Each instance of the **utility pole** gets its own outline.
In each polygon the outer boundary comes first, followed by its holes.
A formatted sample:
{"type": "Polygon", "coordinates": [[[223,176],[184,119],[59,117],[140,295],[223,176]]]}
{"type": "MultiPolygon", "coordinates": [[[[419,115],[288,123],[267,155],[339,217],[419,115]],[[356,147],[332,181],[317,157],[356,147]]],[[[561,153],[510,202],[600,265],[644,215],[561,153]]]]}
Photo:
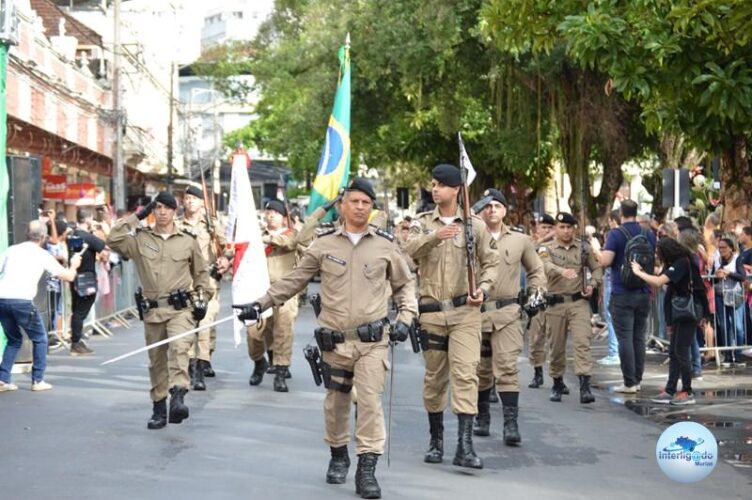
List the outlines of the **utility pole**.
{"type": "MultiPolygon", "coordinates": [[[[0,5],[0,159],[2,168],[0,168],[0,252],[6,249],[8,245],[8,239],[7,194],[10,186],[6,166],[7,116],[7,97],[6,92],[8,53],[10,46],[18,44],[18,21],[15,6],[13,0],[1,0],[0,5]]],[[[0,340],[4,340],[2,333],[0,333],[0,340]]],[[[0,355],[3,349],[0,348],[0,355]]]]}
{"type": "Polygon", "coordinates": [[[175,65],[174,61],[171,65],[169,99],[169,114],[167,145],[167,156],[168,178],[168,189],[171,193],[173,189],[174,177],[173,154],[173,126],[174,104],[174,85],[175,65]]]}
{"type": "Polygon", "coordinates": [[[113,198],[116,209],[126,209],[126,189],[123,152],[123,116],[121,99],[120,72],[120,54],[121,50],[120,31],[120,14],[121,0],[114,0],[113,5],[114,28],[113,41],[113,111],[115,127],[114,158],[113,198]]]}

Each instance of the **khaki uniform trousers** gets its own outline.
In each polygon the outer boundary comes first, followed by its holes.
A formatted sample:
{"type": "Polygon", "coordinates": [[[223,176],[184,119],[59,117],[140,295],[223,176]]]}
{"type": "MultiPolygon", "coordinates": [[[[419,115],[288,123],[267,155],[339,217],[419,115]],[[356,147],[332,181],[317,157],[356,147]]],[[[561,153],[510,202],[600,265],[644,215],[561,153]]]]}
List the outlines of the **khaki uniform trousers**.
{"type": "Polygon", "coordinates": [[[540,311],[531,320],[528,332],[529,345],[528,349],[529,353],[528,359],[531,366],[536,367],[540,367],[545,364],[546,356],[546,350],[548,339],[545,318],[545,311],[540,311]]]}
{"type": "Polygon", "coordinates": [[[432,413],[443,412],[448,405],[448,390],[451,383],[451,407],[454,414],[477,414],[478,375],[477,371],[480,360],[481,340],[481,327],[480,314],[474,315],[461,323],[453,325],[443,325],[424,323],[430,313],[421,316],[421,328],[429,337],[429,349],[424,351],[425,371],[423,393],[424,406],[427,412],[432,413]]]}
{"type": "MultiPolygon", "coordinates": [[[[151,387],[150,394],[152,401],[159,401],[167,397],[169,389],[174,386],[186,388],[190,385],[188,373],[189,359],[188,352],[193,341],[191,335],[153,349],[149,350],[149,372],[151,387]]],[[[165,308],[159,308],[160,316],[167,320],[159,322],[150,322],[148,316],[144,324],[146,344],[151,344],[193,329],[195,325],[190,308],[179,311],[173,310],[169,311],[165,308]]]]}
{"type": "MultiPolygon", "coordinates": [[[[212,334],[214,338],[214,346],[216,343],[216,327],[212,327],[201,331],[194,336],[189,353],[190,358],[196,358],[206,361],[211,361],[211,354],[214,350],[212,342],[212,334]]],[[[207,303],[207,312],[205,318],[200,322],[199,326],[206,324],[213,323],[217,318],[219,311],[219,304],[218,295],[216,295],[207,303]]],[[[215,294],[219,293],[218,289],[215,294]]]]}
{"type": "Polygon", "coordinates": [[[386,435],[382,399],[385,385],[386,373],[390,368],[388,357],[388,331],[385,331],[382,341],[373,343],[349,340],[337,345],[334,351],[324,352],[322,356],[324,362],[331,367],[332,373],[324,402],[325,426],[324,441],[331,447],[339,447],[347,445],[350,437],[349,424],[349,415],[352,404],[352,392],[357,391],[357,414],[355,435],[357,455],[368,453],[383,454],[386,435]]]}
{"type": "Polygon", "coordinates": [[[272,316],[266,319],[263,329],[258,329],[255,325],[248,327],[247,332],[248,350],[250,358],[254,361],[260,361],[267,349],[274,351],[274,365],[290,366],[292,353],[294,325],[298,312],[298,297],[294,296],[282,305],[273,308],[272,316]]]}
{"type": "Polygon", "coordinates": [[[482,332],[481,353],[480,362],[478,366],[478,375],[479,379],[478,390],[482,391],[492,388],[495,380],[498,392],[519,392],[518,370],[518,358],[522,351],[524,344],[522,326],[519,317],[519,306],[503,308],[509,309],[510,315],[504,314],[505,321],[493,325],[493,331],[487,332],[482,332]]]}
{"type": "Polygon", "coordinates": [[[590,375],[592,370],[592,359],[590,345],[592,334],[590,319],[591,313],[588,300],[578,300],[573,302],[561,303],[549,307],[546,311],[545,322],[550,340],[549,365],[549,372],[552,377],[563,377],[566,366],[566,346],[568,332],[571,332],[574,355],[575,375],[590,375]]]}

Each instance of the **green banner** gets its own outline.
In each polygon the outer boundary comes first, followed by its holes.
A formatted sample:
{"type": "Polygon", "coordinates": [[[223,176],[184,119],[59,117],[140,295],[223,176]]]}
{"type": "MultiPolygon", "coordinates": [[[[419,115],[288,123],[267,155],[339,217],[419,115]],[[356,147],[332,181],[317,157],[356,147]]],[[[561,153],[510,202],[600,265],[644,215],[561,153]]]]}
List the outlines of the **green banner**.
{"type": "MultiPolygon", "coordinates": [[[[0,253],[4,251],[8,246],[8,219],[7,208],[9,184],[6,155],[7,125],[6,91],[7,71],[8,45],[0,43],[0,163],[0,253]]],[[[0,326],[0,356],[2,356],[6,343],[6,339],[0,326]]]]}

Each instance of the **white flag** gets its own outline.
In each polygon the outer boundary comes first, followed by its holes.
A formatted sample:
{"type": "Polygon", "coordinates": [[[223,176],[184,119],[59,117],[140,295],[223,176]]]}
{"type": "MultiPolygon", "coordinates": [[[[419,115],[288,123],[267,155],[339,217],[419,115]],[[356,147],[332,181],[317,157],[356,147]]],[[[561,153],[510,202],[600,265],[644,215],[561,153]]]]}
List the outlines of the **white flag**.
{"type": "MultiPolygon", "coordinates": [[[[233,266],[232,298],[233,304],[246,304],[259,300],[269,288],[269,277],[264,246],[247,167],[248,161],[246,154],[234,154],[233,159],[229,208],[228,241],[233,241],[235,250],[233,266]]],[[[234,339],[236,347],[241,343],[245,325],[235,317],[233,324],[234,339]]],[[[264,313],[264,317],[270,316],[272,312],[270,309],[264,313]]]]}
{"type": "Polygon", "coordinates": [[[460,133],[458,133],[458,137],[460,150],[460,168],[465,168],[467,171],[467,184],[468,186],[472,183],[476,176],[476,172],[471,162],[467,153],[460,133]]]}

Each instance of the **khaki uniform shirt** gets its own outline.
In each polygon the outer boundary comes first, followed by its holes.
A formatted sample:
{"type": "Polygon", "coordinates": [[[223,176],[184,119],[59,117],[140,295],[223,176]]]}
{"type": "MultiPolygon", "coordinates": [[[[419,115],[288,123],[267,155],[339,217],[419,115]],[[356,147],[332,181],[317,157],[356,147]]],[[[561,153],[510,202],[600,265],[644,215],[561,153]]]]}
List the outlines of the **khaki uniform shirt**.
{"type": "Polygon", "coordinates": [[[213,290],[205,261],[197,240],[194,236],[178,229],[176,224],[173,232],[166,239],[155,233],[151,227],[141,228],[137,216],[132,214],[119,222],[112,228],[107,241],[108,246],[123,256],[134,261],[139,275],[145,298],[152,300],[162,299],[168,296],[170,292],[178,289],[191,290],[199,287],[203,289],[207,299],[211,298],[213,290]]]}
{"type": "Polygon", "coordinates": [[[391,236],[370,226],[357,245],[353,245],[341,226],[318,237],[304,254],[295,270],[273,284],[265,295],[259,301],[263,309],[281,305],[304,288],[312,277],[320,270],[322,309],[318,319],[321,325],[336,331],[350,330],[360,325],[387,317],[390,286],[399,311],[398,320],[409,324],[417,313],[414,279],[391,236]]]}
{"type": "MultiPolygon", "coordinates": [[[[532,242],[528,236],[512,231],[507,225],[502,225],[500,237],[497,241],[497,250],[500,256],[496,272],[496,279],[493,287],[489,292],[489,300],[515,299],[519,296],[520,284],[521,264],[525,268],[528,280],[527,286],[531,289],[541,289],[545,292],[547,284],[543,263],[539,257],[532,242]]],[[[483,313],[483,331],[490,331],[492,326],[499,329],[509,323],[510,319],[519,319],[519,307],[510,309],[511,315],[503,309],[497,309],[483,313]]]]}
{"type": "MultiPolygon", "coordinates": [[[[186,230],[196,235],[196,239],[202,252],[202,255],[208,266],[214,263],[218,257],[212,244],[211,239],[211,234],[207,224],[206,219],[203,215],[195,222],[191,222],[183,217],[177,218],[176,223],[177,227],[182,230],[186,230]]],[[[212,222],[214,232],[216,233],[220,248],[224,251],[226,242],[224,233],[218,225],[218,221],[214,220],[212,222]]],[[[213,278],[210,282],[213,290],[218,289],[218,283],[213,278]]]]}
{"type": "Polygon", "coordinates": [[[270,283],[274,283],[292,271],[297,261],[297,243],[296,239],[297,231],[285,228],[284,231],[273,234],[267,230],[262,231],[262,241],[266,246],[267,265],[270,279],[270,283]]]}
{"type": "MultiPolygon", "coordinates": [[[[408,254],[418,266],[420,287],[419,294],[421,302],[433,303],[468,294],[467,256],[464,229],[454,239],[440,240],[436,232],[446,224],[441,221],[438,206],[433,211],[421,213],[411,223],[410,234],[405,247],[408,254]]],[[[493,288],[499,259],[497,244],[480,218],[472,216],[472,224],[476,253],[477,286],[488,293],[493,288]]],[[[471,309],[461,307],[440,313],[431,313],[432,318],[442,316],[441,321],[448,325],[461,324],[471,309]]],[[[463,219],[462,210],[458,207],[454,220],[462,225],[463,219]]],[[[471,308],[478,312],[478,308],[471,308]]]]}
{"type": "MultiPolygon", "coordinates": [[[[538,253],[542,260],[548,281],[548,293],[553,294],[563,294],[570,295],[583,291],[582,280],[583,276],[582,269],[582,256],[581,243],[580,239],[575,239],[567,246],[556,238],[554,239],[539,246],[538,253]],[[573,279],[565,279],[561,273],[568,268],[577,271],[577,277],[573,279]]],[[[603,272],[591,248],[587,244],[587,263],[592,273],[593,287],[602,281],[603,272]]]]}

